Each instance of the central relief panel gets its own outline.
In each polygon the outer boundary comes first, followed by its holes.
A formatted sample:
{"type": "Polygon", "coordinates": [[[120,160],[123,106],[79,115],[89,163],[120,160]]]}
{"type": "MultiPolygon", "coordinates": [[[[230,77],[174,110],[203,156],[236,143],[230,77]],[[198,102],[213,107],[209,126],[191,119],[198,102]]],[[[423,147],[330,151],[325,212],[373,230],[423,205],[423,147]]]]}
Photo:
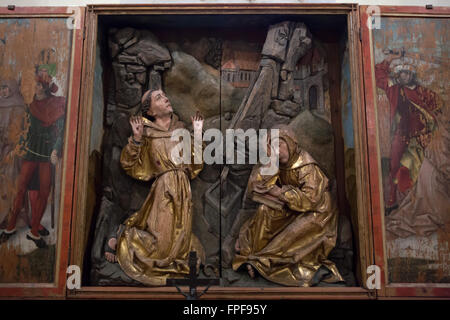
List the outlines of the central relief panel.
{"type": "MultiPolygon", "coordinates": [[[[125,27],[106,23],[97,49],[96,81],[93,108],[100,116],[92,123],[104,129],[92,132],[90,167],[98,166],[91,175],[92,187],[98,191],[88,199],[93,205],[93,226],[85,257],[89,268],[88,285],[164,286],[172,279],[187,278],[194,267],[199,279],[219,278],[222,286],[266,287],[271,286],[354,286],[352,234],[349,213],[338,207],[334,131],[332,123],[328,55],[327,45],[302,21],[286,19],[247,28],[227,28],[125,27]],[[196,254],[195,263],[188,263],[191,252],[196,254]]],[[[341,41],[341,57],[345,57],[345,41],[341,41]]]]}

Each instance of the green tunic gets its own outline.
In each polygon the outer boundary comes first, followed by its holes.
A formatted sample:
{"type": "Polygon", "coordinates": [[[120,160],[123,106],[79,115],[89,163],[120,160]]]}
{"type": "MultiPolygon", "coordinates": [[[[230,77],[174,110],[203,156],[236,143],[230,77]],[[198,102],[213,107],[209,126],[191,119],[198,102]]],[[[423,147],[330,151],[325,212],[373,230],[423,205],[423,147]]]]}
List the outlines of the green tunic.
{"type": "Polygon", "coordinates": [[[59,97],[51,96],[41,101],[34,100],[27,112],[27,123],[28,129],[25,137],[23,140],[23,150],[24,152],[23,159],[29,161],[34,161],[43,162],[50,161],[50,155],[54,149],[60,154],[63,140],[64,122],[64,113],[60,110],[64,110],[65,102],[65,98],[59,97]]]}

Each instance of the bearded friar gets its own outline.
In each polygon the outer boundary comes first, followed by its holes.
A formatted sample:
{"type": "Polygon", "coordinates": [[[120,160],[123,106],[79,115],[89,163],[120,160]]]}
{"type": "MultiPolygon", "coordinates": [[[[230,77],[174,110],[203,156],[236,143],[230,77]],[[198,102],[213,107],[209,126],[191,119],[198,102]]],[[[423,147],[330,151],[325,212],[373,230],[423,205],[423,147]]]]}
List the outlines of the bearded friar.
{"type": "Polygon", "coordinates": [[[242,267],[246,269],[252,279],[258,274],[270,281],[287,286],[310,287],[313,283],[315,274],[322,266],[328,269],[330,273],[321,281],[333,283],[344,281],[335,264],[327,258],[336,243],[337,235],[337,219],[338,211],[329,188],[329,180],[314,159],[304,150],[299,147],[294,133],[287,127],[279,127],[279,139],[272,138],[269,147],[278,144],[279,162],[279,171],[273,175],[263,175],[262,165],[255,166],[248,183],[247,196],[260,204],[254,216],[244,223],[240,230],[239,236],[235,247],[236,253],[232,266],[235,271],[242,267]]]}

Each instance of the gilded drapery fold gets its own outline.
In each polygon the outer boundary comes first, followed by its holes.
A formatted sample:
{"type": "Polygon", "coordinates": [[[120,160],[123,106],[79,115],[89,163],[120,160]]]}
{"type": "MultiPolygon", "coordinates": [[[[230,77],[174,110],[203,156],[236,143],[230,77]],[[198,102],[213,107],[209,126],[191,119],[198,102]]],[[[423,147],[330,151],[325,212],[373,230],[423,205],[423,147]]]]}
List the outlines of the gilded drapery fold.
{"type": "Polygon", "coordinates": [[[344,281],[333,262],[327,259],[329,254],[335,245],[337,236],[337,209],[328,190],[328,179],[311,156],[305,150],[295,154],[288,167],[281,167],[278,173],[271,177],[264,177],[260,174],[258,165],[253,171],[249,181],[249,192],[257,186],[259,181],[264,183],[267,188],[277,182],[283,191],[278,198],[286,204],[282,210],[273,209],[263,203],[259,206],[254,216],[244,223],[240,231],[239,238],[240,251],[235,257],[232,268],[236,270],[244,264],[251,264],[265,278],[273,282],[288,286],[310,286],[316,272],[321,266],[325,266],[331,271],[330,282],[344,281]]]}
{"type": "Polygon", "coordinates": [[[128,175],[138,180],[147,181],[151,180],[154,174],[155,170],[151,166],[151,144],[147,139],[143,139],[142,144],[138,145],[132,141],[132,138],[130,137],[126,146],[124,150],[121,155],[121,163],[122,167],[128,175]]]}
{"type": "MultiPolygon", "coordinates": [[[[194,178],[202,169],[202,164],[176,164],[172,159],[171,155],[172,149],[180,142],[171,140],[173,130],[183,127],[174,114],[168,131],[145,119],[144,123],[145,127],[143,140],[139,145],[130,138],[121,155],[121,164],[127,174],[136,179],[146,181],[154,179],[150,192],[141,209],[128,218],[124,223],[125,227],[118,240],[117,253],[118,262],[126,274],[137,281],[152,286],[165,285],[167,278],[183,277],[189,274],[188,260],[190,251],[196,251],[201,261],[205,260],[203,247],[197,238],[192,232],[192,208],[190,178],[194,178]]],[[[194,157],[194,148],[191,148],[191,156],[194,157]]]]}

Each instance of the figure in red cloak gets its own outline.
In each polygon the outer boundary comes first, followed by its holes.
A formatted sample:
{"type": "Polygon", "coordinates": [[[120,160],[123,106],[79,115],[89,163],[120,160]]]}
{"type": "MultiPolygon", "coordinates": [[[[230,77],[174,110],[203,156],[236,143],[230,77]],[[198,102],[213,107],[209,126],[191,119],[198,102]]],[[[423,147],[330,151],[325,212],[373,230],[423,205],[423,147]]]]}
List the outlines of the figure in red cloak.
{"type": "Polygon", "coordinates": [[[429,144],[436,122],[436,115],[440,110],[440,104],[436,93],[416,83],[416,73],[414,65],[405,61],[404,52],[395,54],[391,51],[387,53],[385,60],[375,66],[375,75],[377,87],[384,90],[390,103],[390,116],[393,135],[391,143],[389,183],[390,189],[387,207],[387,214],[398,206],[397,201],[397,191],[404,193],[410,189],[415,182],[423,157],[423,150],[429,144]],[[391,63],[394,59],[398,62],[391,68],[391,63]]]}
{"type": "Polygon", "coordinates": [[[47,245],[41,236],[47,235],[46,229],[41,226],[41,220],[46,208],[52,184],[52,174],[51,165],[57,163],[62,146],[62,140],[64,124],[65,106],[66,101],[64,97],[57,97],[51,93],[57,91],[57,86],[51,82],[51,78],[45,68],[39,68],[36,75],[36,92],[32,102],[29,107],[28,112],[29,127],[25,139],[23,148],[24,152],[18,180],[18,189],[8,221],[6,230],[0,235],[0,243],[7,241],[16,231],[17,216],[23,207],[26,193],[32,183],[33,176],[37,173],[38,181],[38,188],[30,188],[35,190],[30,190],[30,197],[32,212],[31,230],[29,230],[26,237],[35,243],[37,247],[42,248],[47,245]]]}

